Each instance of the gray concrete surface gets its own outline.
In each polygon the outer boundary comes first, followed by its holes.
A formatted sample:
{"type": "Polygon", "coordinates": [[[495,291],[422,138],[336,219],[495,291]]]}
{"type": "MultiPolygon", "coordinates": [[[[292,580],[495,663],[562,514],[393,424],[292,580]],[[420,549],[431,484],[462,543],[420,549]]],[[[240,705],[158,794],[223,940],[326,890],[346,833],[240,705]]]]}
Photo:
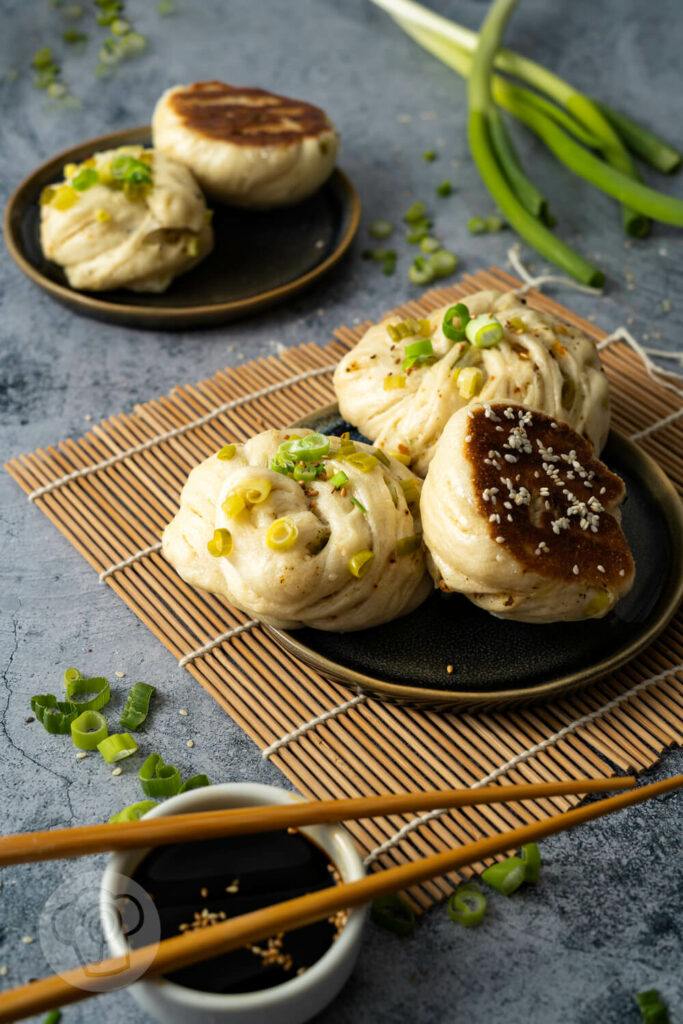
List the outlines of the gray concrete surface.
{"type": "MultiPolygon", "coordinates": [[[[305,341],[325,342],[336,324],[373,316],[416,293],[406,278],[408,255],[403,242],[397,275],[388,277],[360,260],[369,220],[382,215],[397,222],[411,200],[424,197],[437,212],[437,228],[468,271],[504,261],[510,233],[472,239],[465,230],[468,217],[493,211],[468,157],[464,87],[455,76],[419,50],[364,0],[179,0],[177,16],[161,19],[154,3],[129,0],[126,9],[151,45],[108,81],[94,82],[95,45],[64,57],[65,73],[84,106],[74,114],[51,114],[32,85],[28,64],[36,48],[60,38],[61,15],[41,0],[4,0],[0,6],[1,131],[0,184],[4,198],[35,165],[73,142],[148,119],[157,95],[171,83],[216,77],[306,97],[326,108],[343,134],[341,165],[354,179],[364,203],[364,225],[350,255],[320,286],[275,312],[217,329],[175,335],[120,329],[78,318],[44,297],[16,268],[5,251],[0,260],[1,338],[0,411],[4,457],[84,432],[89,419],[111,414],[224,366],[305,341]],[[448,176],[457,189],[450,199],[436,199],[433,186],[448,176]],[[439,150],[433,165],[420,159],[427,147],[439,150]],[[15,82],[5,76],[14,67],[22,72],[15,82]]],[[[486,1024],[636,1024],[634,992],[656,986],[668,1000],[674,1019],[683,1020],[680,798],[671,797],[544,843],[543,878],[536,888],[507,900],[493,895],[490,914],[476,932],[456,928],[439,908],[422,921],[413,937],[403,941],[368,927],[361,962],[347,987],[320,1019],[328,1024],[434,1024],[477,1021],[486,1024]]],[[[205,771],[216,781],[251,779],[281,783],[279,773],[107,588],[99,586],[85,563],[4,473],[1,477],[0,758],[3,833],[101,820],[139,796],[134,766],[113,779],[94,756],[78,762],[68,744],[48,737],[37,723],[28,723],[30,694],[58,689],[63,668],[71,663],[92,674],[124,672],[112,709],[117,710],[127,683],[142,677],[160,690],[152,725],[153,747],[188,773],[205,771]]],[[[560,8],[547,0],[524,0],[509,29],[509,43],[681,143],[680,7],[676,0],[580,0],[560,8]]],[[[562,292],[560,298],[607,329],[628,321],[637,335],[667,350],[679,347],[683,313],[679,284],[683,263],[679,234],[659,226],[646,241],[625,244],[615,203],[557,169],[538,143],[518,131],[520,151],[551,199],[563,237],[600,262],[610,279],[603,299],[562,292]]],[[[50,970],[37,939],[38,919],[49,896],[84,871],[83,865],[46,864],[4,870],[0,903],[0,984],[9,987],[50,970]]],[[[112,1024],[146,1022],[128,993],[65,1010],[64,1024],[84,1024],[100,1014],[112,1024]]],[[[433,0],[437,8],[476,28],[487,6],[474,0],[433,0]]],[[[666,753],[652,778],[683,771],[681,749],[666,753]]],[[[662,184],[683,197],[681,178],[662,184]]]]}

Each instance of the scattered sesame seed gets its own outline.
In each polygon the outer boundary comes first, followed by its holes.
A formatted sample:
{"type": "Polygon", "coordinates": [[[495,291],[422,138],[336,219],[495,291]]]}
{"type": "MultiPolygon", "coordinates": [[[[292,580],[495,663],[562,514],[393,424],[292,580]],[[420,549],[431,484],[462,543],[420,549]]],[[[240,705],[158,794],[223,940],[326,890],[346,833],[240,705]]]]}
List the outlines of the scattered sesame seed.
{"type": "Polygon", "coordinates": [[[452,664],[448,664],[446,668],[447,674],[453,674],[454,670],[454,666],[452,664]]]}
{"type": "Polygon", "coordinates": [[[623,569],[619,571],[619,576],[622,577],[625,575],[625,569],[624,571],[623,569]]]}
{"type": "Polygon", "coordinates": [[[200,895],[204,898],[208,897],[208,889],[204,886],[200,891],[200,895]]]}
{"type": "Polygon", "coordinates": [[[606,572],[605,571],[605,569],[602,565],[598,565],[597,568],[598,571],[602,573],[606,572]]]}
{"type": "Polygon", "coordinates": [[[186,746],[189,748],[193,748],[195,744],[194,741],[195,740],[190,739],[188,741],[187,739],[186,746]]]}
{"type": "Polygon", "coordinates": [[[503,544],[505,539],[504,538],[503,536],[497,536],[495,539],[496,543],[501,544],[503,544]]]}
{"type": "Polygon", "coordinates": [[[34,939],[30,936],[23,936],[21,940],[23,944],[24,944],[28,945],[33,943],[34,939]]]}
{"type": "Polygon", "coordinates": [[[81,752],[76,753],[76,759],[80,759],[79,760],[83,759],[87,757],[87,752],[83,751],[79,751],[81,752]]]}
{"type": "Polygon", "coordinates": [[[93,418],[91,414],[86,414],[84,418],[85,418],[86,421],[92,421],[93,418]]]}
{"type": "Polygon", "coordinates": [[[121,766],[117,767],[111,772],[112,776],[120,776],[122,773],[123,768],[122,770],[121,766]]]}
{"type": "Polygon", "coordinates": [[[662,301],[662,310],[665,312],[670,312],[672,307],[671,308],[671,304],[670,300],[666,299],[662,301]]]}
{"type": "Polygon", "coordinates": [[[6,976],[8,973],[8,969],[7,965],[1,965],[0,968],[0,976],[6,976]]]}
{"type": "Polygon", "coordinates": [[[658,254],[661,256],[666,256],[668,255],[668,251],[666,247],[660,247],[658,250],[658,254]]]}
{"type": "Polygon", "coordinates": [[[181,708],[178,713],[183,717],[187,717],[189,714],[188,710],[181,708]]]}
{"type": "Polygon", "coordinates": [[[578,565],[575,564],[573,567],[572,571],[574,575],[578,575],[579,573],[579,569],[578,565]]]}
{"type": "Polygon", "coordinates": [[[117,671],[114,673],[116,677],[120,678],[124,678],[125,677],[125,673],[122,671],[117,671]]]}

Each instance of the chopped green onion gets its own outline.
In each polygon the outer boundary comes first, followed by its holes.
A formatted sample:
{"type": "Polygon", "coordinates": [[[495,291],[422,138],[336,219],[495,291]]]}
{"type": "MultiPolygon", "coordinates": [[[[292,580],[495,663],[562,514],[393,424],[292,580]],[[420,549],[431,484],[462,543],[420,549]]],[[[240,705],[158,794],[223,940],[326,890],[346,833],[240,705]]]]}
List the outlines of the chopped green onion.
{"type": "Polygon", "coordinates": [[[78,191],[84,191],[89,189],[99,181],[99,175],[96,169],[88,167],[83,167],[71,180],[72,187],[78,191]]]}
{"type": "Polygon", "coordinates": [[[111,698],[110,685],[107,679],[103,677],[96,677],[87,679],[81,678],[73,679],[66,683],[66,699],[76,705],[80,711],[98,711],[108,703],[111,698]],[[81,701],[75,700],[76,695],[93,694],[91,698],[81,701]]]}
{"type": "Polygon", "coordinates": [[[448,180],[443,180],[436,188],[436,192],[439,196],[443,197],[447,197],[451,195],[453,190],[451,182],[448,180]]]}
{"type": "Polygon", "coordinates": [[[525,864],[525,881],[529,883],[534,883],[538,880],[540,871],[541,861],[540,851],[536,843],[529,843],[521,847],[521,858],[525,864]]]}
{"type": "Polygon", "coordinates": [[[87,33],[74,29],[65,30],[62,35],[63,41],[68,44],[76,44],[86,42],[88,38],[87,33]]]}
{"type": "Polygon", "coordinates": [[[70,667],[65,670],[64,677],[64,683],[65,687],[75,680],[83,678],[82,674],[78,668],[70,667]]]}
{"type": "Polygon", "coordinates": [[[287,550],[295,544],[299,534],[298,528],[295,522],[288,517],[281,517],[273,522],[269,527],[266,534],[266,541],[267,545],[271,550],[278,551],[282,551],[287,550]]]}
{"type": "Polygon", "coordinates": [[[379,219],[371,222],[368,227],[368,232],[373,238],[382,239],[389,237],[393,231],[393,227],[392,223],[386,220],[379,219]]]}
{"type": "Polygon", "coordinates": [[[409,244],[416,244],[421,243],[423,239],[427,237],[429,230],[432,226],[432,222],[428,220],[417,222],[406,235],[406,239],[409,244]]]}
{"type": "Polygon", "coordinates": [[[462,303],[458,303],[447,310],[442,322],[442,330],[446,338],[453,341],[464,341],[466,338],[466,329],[470,319],[470,314],[466,305],[462,303]],[[454,322],[456,318],[459,320],[459,327],[455,327],[454,322]]]}
{"type": "MultiPolygon", "coordinates": [[[[238,491],[227,494],[221,506],[227,517],[234,519],[238,517],[243,512],[246,507],[246,503],[244,497],[238,491]]],[[[218,539],[214,537],[214,540],[218,539]]]]}
{"type": "Polygon", "coordinates": [[[416,534],[401,538],[397,542],[396,549],[396,553],[399,557],[411,554],[418,550],[421,546],[422,542],[422,534],[416,534]]]}
{"type": "Polygon", "coordinates": [[[179,793],[187,792],[194,789],[206,787],[211,785],[210,781],[207,775],[202,773],[203,774],[198,774],[187,779],[180,788],[179,793]]]}
{"type": "Polygon", "coordinates": [[[82,750],[94,750],[108,735],[106,720],[98,711],[86,710],[71,723],[71,734],[74,745],[82,750]]]}
{"type": "Polygon", "coordinates": [[[151,698],[156,694],[156,688],[150,684],[138,682],[130,689],[119,724],[122,728],[135,731],[144,723],[148,715],[151,698]]]}
{"type": "Polygon", "coordinates": [[[354,506],[358,508],[361,512],[367,515],[369,511],[361,503],[361,502],[354,497],[350,497],[350,500],[354,506]]]}
{"type": "Polygon", "coordinates": [[[502,230],[506,227],[505,222],[500,216],[494,215],[485,218],[485,227],[487,232],[497,232],[502,230]]]}
{"type": "Polygon", "coordinates": [[[109,823],[114,823],[138,820],[155,807],[159,806],[158,801],[152,800],[143,800],[127,806],[120,811],[114,814],[108,819],[109,823]]]}
{"type": "Polygon", "coordinates": [[[333,475],[330,481],[332,487],[336,489],[340,488],[348,483],[348,477],[344,471],[339,471],[333,475]]]}
{"type": "Polygon", "coordinates": [[[639,1007],[644,1024],[670,1024],[670,1019],[667,1006],[662,1001],[658,991],[654,988],[640,993],[634,997],[639,1007]]]}
{"type": "Polygon", "coordinates": [[[487,232],[488,230],[485,219],[479,216],[475,216],[469,220],[467,225],[468,229],[471,234],[482,234],[487,232]]]}
{"type": "Polygon", "coordinates": [[[454,272],[458,265],[459,261],[456,255],[445,249],[439,249],[429,257],[429,265],[435,277],[444,277],[449,275],[454,272]]]}
{"type": "Polygon", "coordinates": [[[520,887],[525,880],[526,866],[524,861],[517,857],[509,857],[507,860],[494,864],[485,870],[481,876],[482,880],[504,895],[509,896],[520,887]]]}
{"type": "Polygon", "coordinates": [[[42,1024],[57,1024],[61,1021],[62,1015],[60,1009],[54,1009],[49,1011],[46,1017],[43,1019],[42,1024]]]}
{"type": "Polygon", "coordinates": [[[363,549],[352,556],[349,560],[348,566],[351,574],[357,578],[362,578],[368,572],[375,557],[373,552],[367,549],[363,549]]]}
{"type": "Polygon", "coordinates": [[[48,47],[45,47],[38,50],[35,54],[31,62],[32,65],[35,69],[42,70],[53,66],[52,50],[48,47]]]}
{"type": "Polygon", "coordinates": [[[410,224],[414,224],[423,220],[425,216],[426,209],[424,202],[418,201],[411,205],[404,217],[404,221],[410,224]]]}
{"type": "Polygon", "coordinates": [[[151,754],[145,761],[139,771],[139,776],[143,790],[146,795],[154,797],[160,796],[164,797],[176,795],[181,787],[181,776],[177,767],[170,765],[165,765],[160,754],[151,754]]]}
{"type": "Polygon", "coordinates": [[[406,345],[404,354],[408,358],[425,355],[429,356],[434,355],[432,341],[429,339],[421,339],[417,341],[406,345]]]}
{"type": "Polygon", "coordinates": [[[137,750],[138,746],[134,739],[127,733],[114,734],[101,741],[97,746],[97,748],[107,763],[115,763],[134,754],[137,750]]]}
{"type": "Polygon", "coordinates": [[[114,179],[134,185],[147,184],[151,184],[152,180],[151,171],[149,165],[135,158],[129,154],[120,154],[112,160],[111,170],[114,179]]]}
{"type": "Polygon", "coordinates": [[[434,278],[434,273],[431,267],[424,258],[417,256],[409,269],[408,276],[412,283],[422,285],[430,283],[434,278]]]}
{"type": "Polygon", "coordinates": [[[357,451],[343,457],[347,463],[359,469],[364,473],[370,472],[376,468],[378,464],[378,460],[375,456],[365,452],[357,451]]]}
{"type": "Polygon", "coordinates": [[[173,0],[160,0],[157,7],[157,10],[160,16],[169,16],[177,13],[177,7],[173,0]]]}
{"type": "Polygon", "coordinates": [[[391,893],[374,900],[371,905],[370,916],[373,923],[398,935],[407,936],[412,932],[415,926],[415,916],[411,907],[399,894],[391,893]]]}
{"type": "Polygon", "coordinates": [[[395,271],[397,258],[395,253],[392,253],[383,260],[382,265],[382,273],[388,276],[392,275],[395,271]]]}
{"type": "Polygon", "coordinates": [[[74,21],[80,19],[84,13],[83,5],[76,3],[67,3],[61,10],[62,15],[65,19],[74,21]]]}
{"type": "Polygon", "coordinates": [[[373,448],[372,453],[376,459],[378,459],[380,463],[387,467],[391,467],[391,462],[389,458],[382,450],[377,448],[373,448]]]}
{"type": "Polygon", "coordinates": [[[82,709],[72,702],[59,702],[53,694],[32,696],[30,700],[30,706],[37,719],[41,723],[48,733],[55,734],[69,734],[71,723],[78,717],[82,709]]]}
{"type": "Polygon", "coordinates": [[[428,162],[432,162],[436,160],[437,154],[435,150],[425,150],[422,155],[424,161],[428,162]]]}
{"type": "Polygon", "coordinates": [[[478,887],[471,883],[459,887],[450,897],[447,906],[448,915],[451,920],[466,927],[473,927],[480,923],[485,913],[487,902],[485,897],[478,887]]]}
{"type": "Polygon", "coordinates": [[[302,462],[301,462],[294,466],[293,475],[293,479],[297,481],[311,482],[317,478],[318,473],[316,467],[302,462]]]}
{"type": "Polygon", "coordinates": [[[435,238],[428,235],[421,239],[420,246],[423,252],[428,253],[433,253],[441,248],[441,242],[435,238]]]}
{"type": "Polygon", "coordinates": [[[130,23],[122,19],[115,19],[111,24],[111,30],[114,35],[119,36],[123,36],[130,32],[131,28],[130,23]]]}
{"type": "Polygon", "coordinates": [[[504,335],[504,331],[502,326],[496,317],[488,314],[482,314],[469,321],[466,327],[466,337],[473,344],[480,348],[488,348],[498,344],[502,339],[504,335]]]}
{"type": "Polygon", "coordinates": [[[396,251],[394,250],[380,248],[364,249],[361,255],[363,259],[381,262],[385,261],[387,259],[396,258],[396,251]]]}
{"type": "Polygon", "coordinates": [[[212,539],[207,542],[207,551],[214,557],[226,557],[231,554],[233,546],[233,540],[231,532],[225,528],[216,528],[214,532],[212,539]]]}
{"type": "Polygon", "coordinates": [[[481,370],[477,367],[471,366],[467,366],[459,370],[456,368],[453,372],[453,379],[457,381],[459,394],[464,398],[468,400],[472,398],[480,392],[483,385],[483,376],[481,370]]]}
{"type": "Polygon", "coordinates": [[[304,437],[290,440],[279,446],[280,451],[296,460],[311,462],[317,461],[329,453],[330,441],[328,437],[320,433],[315,432],[304,437]]]}
{"type": "Polygon", "coordinates": [[[392,390],[405,388],[406,384],[406,377],[402,374],[393,374],[389,373],[384,379],[383,386],[384,390],[392,390]]]}
{"type": "Polygon", "coordinates": [[[236,451],[236,446],[233,444],[226,444],[217,452],[216,457],[221,460],[227,461],[233,459],[235,455],[236,451]]]}

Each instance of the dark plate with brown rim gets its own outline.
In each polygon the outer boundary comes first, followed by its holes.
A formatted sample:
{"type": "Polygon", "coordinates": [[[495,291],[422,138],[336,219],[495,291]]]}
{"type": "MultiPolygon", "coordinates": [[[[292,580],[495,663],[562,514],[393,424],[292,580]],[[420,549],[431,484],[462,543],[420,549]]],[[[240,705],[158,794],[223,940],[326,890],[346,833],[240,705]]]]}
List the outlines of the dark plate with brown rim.
{"type": "MultiPolygon", "coordinates": [[[[622,509],[622,524],[637,566],[634,587],[605,619],[541,625],[499,620],[458,595],[433,594],[411,615],[364,631],[341,634],[309,629],[286,631],[266,627],[284,648],[323,674],[358,691],[394,702],[425,705],[435,708],[487,708],[507,704],[545,700],[569,692],[611,672],[637,655],[665,628],[683,598],[683,506],[672,484],[653,460],[628,439],[612,429],[602,459],[626,481],[627,499],[622,509]]],[[[310,415],[299,424],[334,435],[348,429],[356,439],[362,439],[340,416],[336,404],[310,415]]]]}
{"type": "Polygon", "coordinates": [[[356,233],[360,217],[360,201],[352,183],[339,168],[313,196],[293,206],[266,211],[243,210],[213,203],[215,243],[212,253],[189,273],[177,277],[163,294],[146,294],[123,290],[104,292],[84,292],[71,289],[61,268],[43,257],[39,235],[40,214],[39,199],[42,188],[61,178],[63,164],[81,161],[96,151],[132,144],[151,145],[148,125],[89,139],[60,153],[36,169],[21,183],[8,202],[4,222],[5,239],[12,257],[27,276],[57,300],[82,315],[130,327],[156,329],[182,329],[217,324],[257,312],[293,297],[332,269],[346,253],[356,233]]]}

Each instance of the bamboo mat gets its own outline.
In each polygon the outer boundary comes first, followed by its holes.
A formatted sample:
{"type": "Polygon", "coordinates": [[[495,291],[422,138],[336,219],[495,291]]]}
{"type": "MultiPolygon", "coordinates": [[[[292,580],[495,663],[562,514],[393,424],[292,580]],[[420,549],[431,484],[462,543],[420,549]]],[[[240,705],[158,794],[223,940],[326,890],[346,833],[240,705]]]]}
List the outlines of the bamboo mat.
{"type": "MultiPolygon", "coordinates": [[[[176,510],[181,487],[190,468],[229,440],[241,440],[265,428],[284,426],[332,400],[331,366],[368,328],[366,324],[340,328],[326,348],[309,344],[232,369],[137,407],[132,414],[106,418],[79,441],[69,440],[11,460],[6,468],[28,494],[87,467],[100,467],[31,498],[178,660],[192,654],[187,669],[306,797],[325,798],[414,789],[480,785],[489,778],[512,783],[639,771],[653,764],[668,745],[683,742],[683,618],[680,614],[644,653],[610,677],[571,697],[541,706],[486,714],[426,711],[397,706],[361,696],[328,681],[281,650],[264,630],[217,597],[196,591],[182,581],[158,550],[160,532],[176,510]],[[235,634],[202,653],[226,628],[235,634]]],[[[577,798],[558,798],[468,809],[417,818],[410,815],[351,823],[350,829],[369,862],[386,867],[553,814],[577,803],[577,798]]],[[[638,441],[683,492],[683,423],[678,418],[681,398],[648,377],[640,359],[624,341],[614,341],[601,352],[612,390],[613,425],[638,441]]],[[[432,291],[397,312],[416,317],[482,288],[517,288],[522,283],[497,268],[464,278],[458,285],[432,291]]],[[[599,343],[606,334],[534,290],[527,293],[528,303],[574,324],[599,343]]],[[[419,910],[446,896],[459,879],[456,875],[422,885],[409,894],[419,910]]]]}

